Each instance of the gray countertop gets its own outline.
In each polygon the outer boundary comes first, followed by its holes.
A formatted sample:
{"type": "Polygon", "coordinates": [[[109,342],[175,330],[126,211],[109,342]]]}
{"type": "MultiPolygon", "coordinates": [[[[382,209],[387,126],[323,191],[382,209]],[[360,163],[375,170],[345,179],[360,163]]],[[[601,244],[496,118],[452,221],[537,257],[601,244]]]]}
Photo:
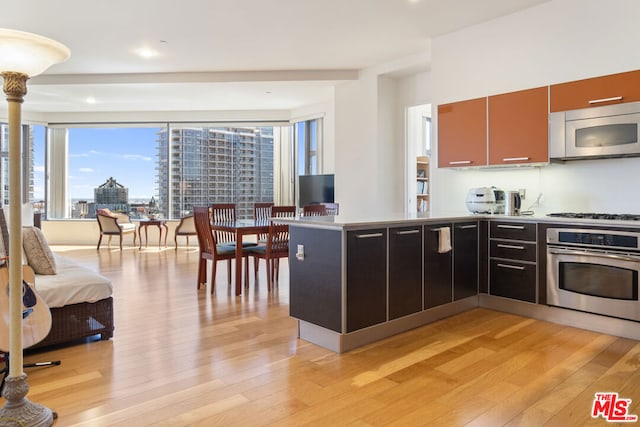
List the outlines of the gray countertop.
{"type": "Polygon", "coordinates": [[[351,217],[341,215],[335,216],[302,217],[292,218],[277,218],[278,222],[285,223],[296,226],[312,228],[343,230],[397,226],[408,226],[419,224],[438,222],[458,222],[485,219],[507,221],[547,223],[574,225],[586,225],[608,227],[640,228],[640,221],[603,220],[551,217],[541,214],[512,216],[493,214],[473,214],[466,212],[450,212],[446,213],[420,213],[404,215],[383,215],[379,216],[371,215],[367,216],[351,217]]]}

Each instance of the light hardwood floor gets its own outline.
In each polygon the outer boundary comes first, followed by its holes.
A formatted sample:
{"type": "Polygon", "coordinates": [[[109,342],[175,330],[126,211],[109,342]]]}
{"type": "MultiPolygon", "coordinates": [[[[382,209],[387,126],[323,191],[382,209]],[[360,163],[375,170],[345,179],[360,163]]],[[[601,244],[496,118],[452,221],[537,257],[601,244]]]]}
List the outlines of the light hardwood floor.
{"type": "Polygon", "coordinates": [[[61,366],[27,370],[31,400],[55,410],[60,415],[55,426],[183,426],[341,425],[356,426],[529,426],[544,425],[563,426],[608,425],[602,418],[592,419],[590,415],[595,392],[617,391],[621,397],[633,399],[630,413],[640,415],[640,342],[483,309],[476,309],[341,355],[297,339],[297,323],[288,316],[288,281],[284,262],[280,286],[269,295],[261,262],[261,280],[240,297],[233,296],[226,286],[226,264],[220,263],[216,295],[195,288],[198,250],[109,250],[54,248],[111,278],[114,284],[115,332],[113,340],[84,343],[26,356],[26,362],[61,359],[61,366]]]}

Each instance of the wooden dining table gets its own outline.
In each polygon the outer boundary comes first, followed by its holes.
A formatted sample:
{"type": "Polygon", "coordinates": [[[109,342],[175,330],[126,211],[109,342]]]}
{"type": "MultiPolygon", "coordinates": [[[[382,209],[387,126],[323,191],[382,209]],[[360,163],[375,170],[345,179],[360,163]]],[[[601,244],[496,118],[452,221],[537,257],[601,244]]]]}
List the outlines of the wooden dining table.
{"type": "Polygon", "coordinates": [[[236,245],[235,250],[235,292],[236,296],[241,295],[242,291],[242,268],[243,248],[242,244],[244,235],[252,235],[267,234],[269,231],[269,220],[262,220],[246,219],[244,220],[238,220],[234,222],[213,222],[210,228],[214,231],[221,231],[234,233],[236,245]]]}

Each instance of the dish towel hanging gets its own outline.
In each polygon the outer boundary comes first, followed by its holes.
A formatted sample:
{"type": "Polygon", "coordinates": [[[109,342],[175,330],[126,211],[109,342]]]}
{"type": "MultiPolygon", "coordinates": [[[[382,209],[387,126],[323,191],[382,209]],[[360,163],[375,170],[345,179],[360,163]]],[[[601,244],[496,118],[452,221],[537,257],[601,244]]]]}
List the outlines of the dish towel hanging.
{"type": "Polygon", "coordinates": [[[450,227],[442,227],[438,230],[439,236],[438,253],[446,253],[452,250],[451,243],[451,236],[450,227]]]}

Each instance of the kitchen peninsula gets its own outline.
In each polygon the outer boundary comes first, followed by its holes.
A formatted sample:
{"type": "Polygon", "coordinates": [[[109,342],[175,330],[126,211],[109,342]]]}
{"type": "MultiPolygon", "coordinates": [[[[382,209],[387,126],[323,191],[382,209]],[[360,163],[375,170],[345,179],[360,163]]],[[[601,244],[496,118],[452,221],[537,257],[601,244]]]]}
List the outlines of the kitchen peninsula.
{"type": "MultiPolygon", "coordinates": [[[[480,306],[640,340],[638,322],[559,308],[546,306],[546,248],[544,236],[551,223],[561,226],[573,223],[588,227],[599,222],[543,217],[456,214],[452,215],[417,214],[406,216],[352,220],[338,217],[310,217],[279,220],[290,225],[290,315],[299,321],[300,338],[337,352],[344,352],[407,330],[480,306]],[[527,249],[523,259],[509,255],[508,251],[514,247],[527,249]],[[503,273],[495,269],[506,266],[503,273]]],[[[623,222],[608,222],[611,227],[623,227],[623,222]]]]}

